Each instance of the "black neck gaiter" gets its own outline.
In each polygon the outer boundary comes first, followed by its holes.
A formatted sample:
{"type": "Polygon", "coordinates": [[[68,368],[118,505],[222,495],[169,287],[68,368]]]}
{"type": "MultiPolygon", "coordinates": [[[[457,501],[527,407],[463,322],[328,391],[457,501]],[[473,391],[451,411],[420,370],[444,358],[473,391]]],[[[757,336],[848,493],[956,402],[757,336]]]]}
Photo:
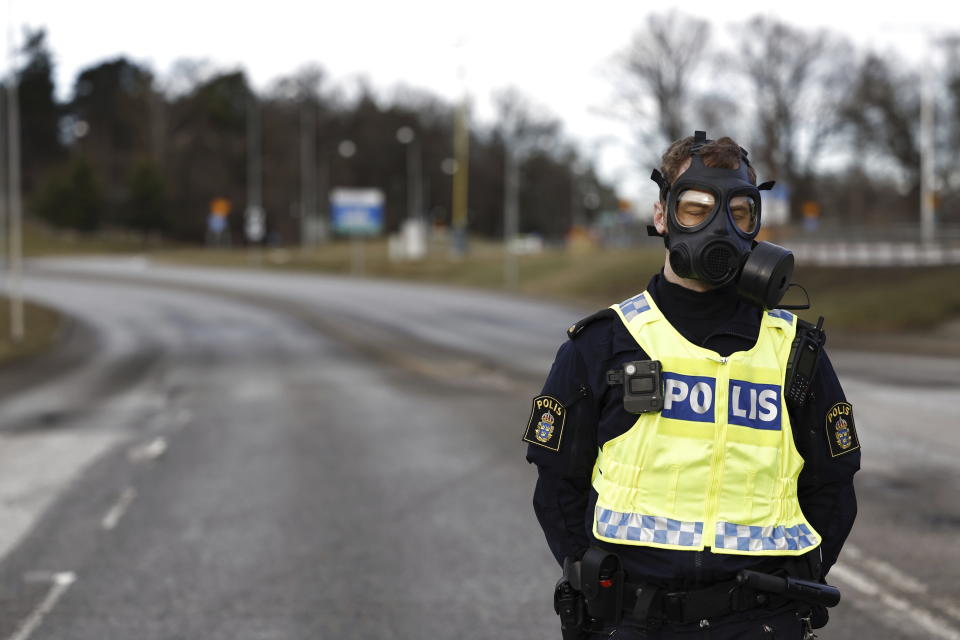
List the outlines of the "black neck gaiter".
{"type": "Polygon", "coordinates": [[[648,290],[652,291],[656,303],[668,321],[690,342],[728,355],[734,351],[748,349],[755,343],[759,330],[759,308],[744,301],[737,295],[735,283],[705,292],[694,291],[668,281],[662,272],[653,277],[648,290]],[[734,340],[721,340],[719,345],[715,337],[728,336],[734,340]]]}

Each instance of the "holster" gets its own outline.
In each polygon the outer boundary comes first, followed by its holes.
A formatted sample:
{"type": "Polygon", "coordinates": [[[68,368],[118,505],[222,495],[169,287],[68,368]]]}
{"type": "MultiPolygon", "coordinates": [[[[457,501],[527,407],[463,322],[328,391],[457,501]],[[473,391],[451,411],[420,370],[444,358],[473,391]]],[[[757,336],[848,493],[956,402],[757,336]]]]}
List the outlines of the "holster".
{"type": "Polygon", "coordinates": [[[591,617],[600,619],[608,623],[619,624],[622,614],[623,592],[625,579],[620,558],[614,553],[592,546],[584,555],[580,562],[580,574],[581,588],[588,613],[591,617]]]}
{"type": "Polygon", "coordinates": [[[554,592],[554,610],[560,618],[562,636],[563,640],[580,640],[583,628],[587,619],[583,596],[579,589],[580,584],[578,563],[573,562],[571,558],[565,558],[563,568],[563,575],[557,583],[554,592]]]}

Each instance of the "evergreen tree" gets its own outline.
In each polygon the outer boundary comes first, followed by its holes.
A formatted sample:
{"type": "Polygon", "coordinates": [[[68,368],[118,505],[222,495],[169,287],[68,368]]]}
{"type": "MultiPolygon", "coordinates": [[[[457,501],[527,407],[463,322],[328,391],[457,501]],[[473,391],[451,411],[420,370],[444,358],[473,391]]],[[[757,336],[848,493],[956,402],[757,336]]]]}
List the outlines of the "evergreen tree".
{"type": "Polygon", "coordinates": [[[166,205],[166,190],[162,175],[154,163],[147,161],[140,161],[133,171],[129,187],[129,198],[123,220],[129,228],[139,231],[146,237],[149,233],[166,231],[168,224],[166,205]]]}
{"type": "Polygon", "coordinates": [[[103,209],[103,198],[101,189],[90,163],[83,155],[76,155],[65,169],[50,176],[42,190],[35,195],[33,210],[44,219],[55,226],[72,229],[83,232],[93,232],[100,228],[103,209]]]}
{"type": "Polygon", "coordinates": [[[30,194],[42,181],[43,175],[64,159],[65,151],[59,137],[60,109],[55,100],[52,57],[46,42],[46,32],[42,29],[27,32],[25,45],[22,50],[25,60],[18,72],[18,91],[20,119],[22,166],[22,185],[25,193],[30,194]]]}

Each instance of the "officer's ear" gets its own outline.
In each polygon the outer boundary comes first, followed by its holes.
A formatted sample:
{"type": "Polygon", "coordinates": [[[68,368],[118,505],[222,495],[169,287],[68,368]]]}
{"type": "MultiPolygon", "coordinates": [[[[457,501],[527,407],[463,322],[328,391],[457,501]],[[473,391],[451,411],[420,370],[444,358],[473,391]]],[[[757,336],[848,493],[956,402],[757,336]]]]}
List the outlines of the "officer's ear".
{"type": "Polygon", "coordinates": [[[656,229],[661,235],[665,234],[667,230],[666,226],[664,206],[662,201],[658,200],[653,203],[653,222],[656,229]]]}

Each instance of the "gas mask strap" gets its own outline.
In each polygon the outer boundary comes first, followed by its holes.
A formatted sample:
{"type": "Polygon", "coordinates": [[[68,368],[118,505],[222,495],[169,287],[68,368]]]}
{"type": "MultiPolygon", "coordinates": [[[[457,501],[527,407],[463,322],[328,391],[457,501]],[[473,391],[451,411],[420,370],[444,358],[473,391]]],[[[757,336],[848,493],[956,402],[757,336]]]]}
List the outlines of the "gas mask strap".
{"type": "MultiPolygon", "coordinates": [[[[671,185],[657,168],[652,170],[651,179],[656,182],[660,190],[660,201],[665,204],[671,185]]],[[[647,225],[647,232],[648,236],[652,236],[665,237],[665,235],[659,232],[654,225],[647,225]]]]}
{"type": "Polygon", "coordinates": [[[775,185],[775,181],[767,181],[757,186],[757,189],[760,191],[773,189],[774,185],[775,185]]]}
{"type": "Polygon", "coordinates": [[[651,175],[651,179],[656,182],[660,189],[660,198],[661,202],[665,201],[671,185],[658,169],[654,169],[651,175]]]}
{"type": "Polygon", "coordinates": [[[694,137],[694,141],[690,149],[690,155],[698,155],[702,148],[713,141],[708,139],[705,131],[695,131],[694,137]]]}
{"type": "Polygon", "coordinates": [[[793,287],[797,287],[803,291],[807,300],[805,304],[795,305],[786,305],[780,304],[775,308],[787,310],[805,310],[810,308],[810,299],[809,294],[803,286],[797,283],[790,283],[787,287],[787,291],[793,287]]]}

